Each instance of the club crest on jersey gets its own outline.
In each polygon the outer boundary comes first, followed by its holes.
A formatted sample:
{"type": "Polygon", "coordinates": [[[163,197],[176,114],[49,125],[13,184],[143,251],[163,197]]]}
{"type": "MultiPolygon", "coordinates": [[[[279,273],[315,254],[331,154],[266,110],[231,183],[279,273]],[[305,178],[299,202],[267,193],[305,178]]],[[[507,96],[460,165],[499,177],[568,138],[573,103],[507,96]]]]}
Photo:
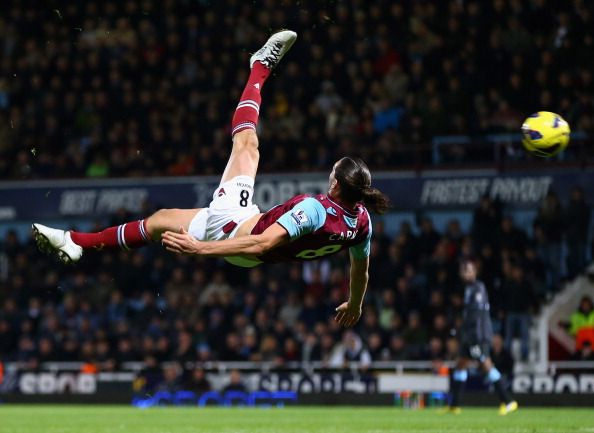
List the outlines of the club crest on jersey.
{"type": "Polygon", "coordinates": [[[358,230],[350,231],[352,230],[347,230],[346,232],[336,233],[330,235],[329,240],[333,241],[342,240],[350,240],[355,239],[356,236],[358,232],[358,230]]]}
{"type": "Polygon", "coordinates": [[[357,223],[357,218],[353,218],[343,215],[343,218],[345,222],[349,227],[354,228],[356,227],[357,223]]]}
{"type": "Polygon", "coordinates": [[[292,217],[295,221],[298,226],[300,226],[308,222],[308,218],[304,211],[302,210],[298,210],[300,211],[293,212],[291,215],[292,217]]]}
{"type": "Polygon", "coordinates": [[[217,196],[220,197],[227,194],[226,193],[226,192],[224,188],[220,188],[220,190],[218,192],[217,196]]]}

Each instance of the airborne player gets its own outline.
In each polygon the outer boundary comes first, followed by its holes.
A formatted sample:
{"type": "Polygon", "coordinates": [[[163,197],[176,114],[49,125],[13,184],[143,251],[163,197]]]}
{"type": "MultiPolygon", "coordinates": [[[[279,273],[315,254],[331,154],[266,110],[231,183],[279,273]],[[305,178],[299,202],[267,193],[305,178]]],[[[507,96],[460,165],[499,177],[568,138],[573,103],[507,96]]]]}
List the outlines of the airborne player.
{"type": "Polygon", "coordinates": [[[252,202],[254,185],[259,161],[258,138],[256,133],[261,99],[261,90],[272,70],[292,46],[297,36],[295,32],[285,30],[274,34],[250,59],[250,75],[232,120],[233,147],[220,184],[213,194],[213,199],[206,209],[162,209],[145,219],[108,228],[98,233],[85,233],[55,229],[38,224],[32,226],[40,250],[55,254],[65,262],[77,262],[85,249],[102,248],[120,248],[126,250],[143,246],[152,241],[161,241],[168,250],[176,253],[220,257],[238,266],[251,267],[262,263],[301,260],[312,260],[331,255],[348,248],[351,263],[349,300],[338,307],[336,319],[342,326],[352,326],[358,321],[368,280],[371,221],[366,207],[378,213],[386,212],[388,204],[386,196],[371,186],[371,175],[365,163],[357,158],[345,157],[336,162],[330,175],[328,194],[315,196],[299,195],[263,214],[252,202]]]}

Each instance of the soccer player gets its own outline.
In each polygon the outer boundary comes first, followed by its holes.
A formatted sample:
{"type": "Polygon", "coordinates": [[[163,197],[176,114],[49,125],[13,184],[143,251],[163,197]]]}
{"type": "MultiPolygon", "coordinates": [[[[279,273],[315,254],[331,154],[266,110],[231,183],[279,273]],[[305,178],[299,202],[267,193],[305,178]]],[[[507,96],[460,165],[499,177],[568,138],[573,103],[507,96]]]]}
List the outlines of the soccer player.
{"type": "Polygon", "coordinates": [[[218,188],[214,191],[213,199],[206,209],[161,209],[148,218],[108,228],[98,233],[85,233],[55,229],[33,223],[34,236],[41,251],[54,254],[64,262],[77,262],[85,249],[99,249],[120,248],[126,250],[143,246],[152,241],[161,241],[167,250],[176,253],[220,257],[237,266],[252,267],[262,263],[301,260],[312,260],[331,255],[348,248],[350,253],[350,299],[338,307],[336,319],[341,325],[348,327],[354,325],[360,317],[363,298],[367,287],[371,231],[371,221],[366,207],[378,213],[386,212],[388,205],[388,198],[378,190],[371,187],[371,175],[365,163],[357,158],[344,157],[335,163],[329,178],[328,194],[315,196],[299,195],[263,213],[252,202],[254,184],[259,160],[258,139],[256,134],[261,98],[260,92],[271,72],[295,42],[297,35],[292,31],[286,30],[274,34],[250,59],[250,75],[232,120],[232,151],[218,188]]]}
{"type": "Polygon", "coordinates": [[[506,389],[505,384],[500,372],[495,367],[490,357],[490,347],[493,334],[490,316],[490,307],[487,293],[484,283],[477,279],[477,270],[475,262],[471,260],[466,260],[461,263],[460,273],[461,278],[465,283],[463,322],[461,333],[461,340],[460,355],[458,359],[450,381],[450,402],[449,410],[453,413],[460,413],[460,395],[468,376],[467,367],[471,359],[478,362],[487,379],[494,387],[501,402],[499,411],[499,415],[505,415],[518,409],[517,401],[513,401],[506,389]]]}

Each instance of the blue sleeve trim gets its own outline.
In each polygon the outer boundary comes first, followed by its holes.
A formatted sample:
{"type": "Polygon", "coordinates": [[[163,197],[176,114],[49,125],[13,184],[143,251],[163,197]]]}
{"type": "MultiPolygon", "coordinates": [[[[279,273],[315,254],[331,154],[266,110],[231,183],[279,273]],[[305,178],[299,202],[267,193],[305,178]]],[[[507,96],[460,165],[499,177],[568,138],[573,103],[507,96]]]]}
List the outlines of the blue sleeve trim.
{"type": "Polygon", "coordinates": [[[500,380],[501,378],[501,374],[496,367],[492,367],[489,371],[487,376],[488,380],[490,383],[494,383],[500,380]]]}
{"type": "Polygon", "coordinates": [[[356,245],[350,248],[349,251],[353,258],[360,260],[367,259],[370,255],[371,242],[372,232],[372,228],[371,221],[369,218],[369,231],[367,236],[365,240],[359,244],[356,245]]]}
{"type": "Polygon", "coordinates": [[[286,229],[291,239],[294,240],[304,235],[314,232],[324,225],[326,218],[326,211],[322,204],[317,200],[311,197],[303,200],[296,205],[292,209],[281,216],[277,221],[282,226],[286,229]]]}
{"type": "Polygon", "coordinates": [[[454,370],[453,374],[453,378],[455,381],[462,382],[466,382],[468,378],[468,371],[466,370],[454,370]]]}

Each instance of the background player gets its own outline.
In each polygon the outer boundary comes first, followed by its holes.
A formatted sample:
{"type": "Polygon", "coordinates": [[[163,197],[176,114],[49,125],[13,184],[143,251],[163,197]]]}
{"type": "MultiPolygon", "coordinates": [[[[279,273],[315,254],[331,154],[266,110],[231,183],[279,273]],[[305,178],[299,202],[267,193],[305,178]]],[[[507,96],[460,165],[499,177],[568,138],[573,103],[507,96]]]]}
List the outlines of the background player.
{"type": "Polygon", "coordinates": [[[464,306],[460,356],[457,361],[455,369],[451,377],[450,388],[451,393],[449,410],[455,413],[460,413],[460,395],[468,376],[467,367],[471,360],[478,361],[481,369],[489,382],[493,385],[501,403],[499,411],[501,416],[517,410],[518,406],[517,402],[513,401],[507,391],[501,374],[494,365],[490,357],[490,348],[493,335],[490,313],[490,307],[487,293],[484,283],[477,279],[477,270],[475,262],[471,260],[466,260],[461,264],[460,271],[461,278],[465,283],[464,306]]]}
{"type": "Polygon", "coordinates": [[[252,202],[254,184],[259,161],[258,140],[256,130],[261,100],[260,92],[272,68],[276,66],[293,44],[297,34],[287,30],[274,34],[250,59],[251,73],[232,120],[233,145],[231,154],[220,183],[208,208],[200,209],[162,209],[146,219],[108,228],[98,233],[85,233],[53,229],[39,224],[32,225],[40,250],[55,254],[64,262],[75,262],[81,258],[84,249],[122,248],[126,250],[146,245],[152,240],[161,240],[168,250],[178,253],[225,257],[229,262],[239,266],[252,267],[264,262],[311,260],[337,253],[349,247],[351,257],[350,300],[337,308],[337,321],[345,326],[352,326],[360,317],[363,298],[367,286],[371,231],[371,222],[365,206],[379,213],[387,211],[388,201],[386,196],[371,186],[371,175],[365,163],[359,159],[345,157],[335,164],[329,179],[329,190],[327,194],[313,197],[301,194],[263,214],[252,202]]]}

